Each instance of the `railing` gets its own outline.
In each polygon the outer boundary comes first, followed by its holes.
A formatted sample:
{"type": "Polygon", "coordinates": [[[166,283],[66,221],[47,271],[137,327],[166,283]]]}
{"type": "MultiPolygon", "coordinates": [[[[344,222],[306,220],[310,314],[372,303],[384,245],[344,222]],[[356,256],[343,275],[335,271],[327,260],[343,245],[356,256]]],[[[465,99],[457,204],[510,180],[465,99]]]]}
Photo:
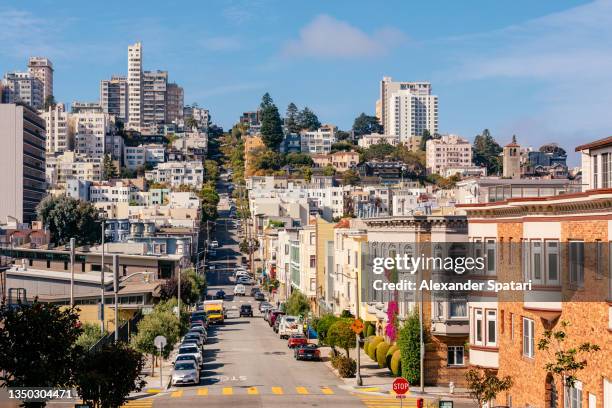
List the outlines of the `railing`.
{"type": "MultiPolygon", "coordinates": [[[[137,332],[137,326],[138,322],[142,319],[143,315],[140,311],[134,317],[125,322],[119,326],[118,335],[118,340],[126,343],[130,341],[131,336],[137,332]]],[[[107,334],[91,347],[89,351],[93,352],[101,350],[104,347],[111,344],[115,342],[115,335],[114,331],[107,334]]]]}

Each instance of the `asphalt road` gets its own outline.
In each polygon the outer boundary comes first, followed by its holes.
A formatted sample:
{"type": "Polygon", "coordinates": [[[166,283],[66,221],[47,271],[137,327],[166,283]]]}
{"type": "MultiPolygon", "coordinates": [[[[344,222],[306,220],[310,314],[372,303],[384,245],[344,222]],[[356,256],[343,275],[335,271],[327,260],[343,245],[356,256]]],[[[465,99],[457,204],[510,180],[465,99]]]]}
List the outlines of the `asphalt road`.
{"type": "MultiPolygon", "coordinates": [[[[199,386],[173,387],[166,393],[129,405],[145,407],[152,403],[156,407],[166,407],[203,405],[209,407],[293,407],[297,406],[324,407],[347,407],[364,406],[359,397],[338,386],[344,384],[321,362],[296,361],[285,340],[280,340],[258,312],[258,303],[250,296],[233,298],[233,268],[240,260],[236,231],[233,221],[228,220],[228,202],[222,198],[219,209],[220,217],[216,225],[215,238],[219,242],[214,271],[207,272],[208,292],[210,296],[221,288],[228,294],[225,306],[230,312],[224,325],[212,326],[209,330],[209,339],[204,349],[204,364],[199,386]],[[240,304],[250,303],[255,313],[254,318],[239,318],[238,313],[240,304]]],[[[225,193],[225,185],[219,187],[220,193],[225,193]]],[[[251,287],[247,286],[247,296],[251,287]]]]}

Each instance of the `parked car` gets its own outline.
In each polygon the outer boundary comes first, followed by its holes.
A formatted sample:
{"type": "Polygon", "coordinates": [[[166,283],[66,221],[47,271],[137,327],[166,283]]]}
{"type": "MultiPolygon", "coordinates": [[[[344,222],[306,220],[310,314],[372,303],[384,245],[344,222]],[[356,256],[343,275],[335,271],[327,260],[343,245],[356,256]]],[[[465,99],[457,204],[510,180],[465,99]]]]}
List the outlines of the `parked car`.
{"type": "Polygon", "coordinates": [[[199,321],[197,320],[205,321],[206,319],[206,314],[204,310],[199,310],[195,312],[192,312],[190,315],[190,323],[194,321],[199,321]]]}
{"type": "Polygon", "coordinates": [[[288,346],[289,348],[293,348],[298,347],[302,345],[308,344],[308,341],[305,335],[301,334],[294,334],[288,337],[288,346]]]}
{"type": "Polygon", "coordinates": [[[194,333],[190,334],[188,333],[181,339],[182,344],[184,344],[190,340],[192,340],[196,341],[199,347],[202,347],[204,342],[203,341],[202,336],[198,333],[194,333]]]}
{"type": "Polygon", "coordinates": [[[241,305],[240,310],[240,317],[253,317],[253,311],[251,305],[241,305]]]}
{"type": "Polygon", "coordinates": [[[289,338],[293,334],[302,334],[302,328],[300,324],[297,316],[282,316],[278,328],[278,334],[281,339],[289,338]]]}
{"type": "Polygon", "coordinates": [[[316,344],[307,344],[296,347],[294,350],[294,358],[297,360],[308,360],[319,361],[321,357],[320,356],[320,351],[316,344]]]}
{"type": "Polygon", "coordinates": [[[202,344],[202,345],[206,343],[207,339],[207,335],[205,332],[193,331],[190,330],[185,334],[184,339],[194,338],[197,336],[200,340],[202,344]]]}
{"type": "Polygon", "coordinates": [[[234,296],[245,296],[246,290],[244,285],[239,283],[240,284],[235,285],[234,290],[234,296]]]}
{"type": "Polygon", "coordinates": [[[210,249],[208,252],[208,256],[213,258],[217,256],[217,252],[216,249],[210,249]]]}
{"type": "Polygon", "coordinates": [[[285,313],[279,310],[273,310],[270,315],[269,322],[270,326],[274,326],[275,323],[278,318],[283,316],[285,313]]]}
{"type": "Polygon", "coordinates": [[[209,246],[211,249],[215,249],[219,247],[219,244],[217,240],[213,240],[213,242],[212,240],[209,246]]]}
{"type": "Polygon", "coordinates": [[[203,361],[202,355],[200,350],[196,345],[192,345],[186,344],[188,345],[182,345],[180,346],[177,354],[180,355],[193,355],[198,363],[199,366],[201,366],[203,361]]]}
{"type": "Polygon", "coordinates": [[[268,310],[273,309],[273,305],[268,302],[267,302],[264,301],[259,303],[259,311],[262,313],[264,313],[264,320],[265,318],[265,311],[268,310]]]}
{"type": "Polygon", "coordinates": [[[193,327],[195,328],[190,328],[190,329],[187,334],[198,334],[203,339],[203,343],[206,343],[207,339],[207,334],[206,330],[202,327],[193,327]]]}
{"type": "Polygon", "coordinates": [[[258,286],[254,286],[251,288],[250,295],[253,296],[256,294],[256,293],[261,291],[261,288],[257,287],[258,286]]]}
{"type": "Polygon", "coordinates": [[[178,362],[187,361],[192,361],[196,363],[197,365],[197,360],[195,356],[193,355],[184,354],[182,355],[177,355],[172,365],[174,365],[178,362]]]}
{"type": "Polygon", "coordinates": [[[217,299],[224,299],[225,297],[225,292],[222,290],[220,290],[216,292],[215,297],[217,299]]]}
{"type": "Polygon", "coordinates": [[[172,385],[187,384],[199,384],[200,380],[200,372],[198,364],[193,361],[178,361],[175,365],[172,371],[172,379],[171,381],[172,385]]]}
{"type": "Polygon", "coordinates": [[[261,292],[256,292],[254,296],[254,300],[259,301],[264,301],[265,299],[265,295],[261,292]]]}

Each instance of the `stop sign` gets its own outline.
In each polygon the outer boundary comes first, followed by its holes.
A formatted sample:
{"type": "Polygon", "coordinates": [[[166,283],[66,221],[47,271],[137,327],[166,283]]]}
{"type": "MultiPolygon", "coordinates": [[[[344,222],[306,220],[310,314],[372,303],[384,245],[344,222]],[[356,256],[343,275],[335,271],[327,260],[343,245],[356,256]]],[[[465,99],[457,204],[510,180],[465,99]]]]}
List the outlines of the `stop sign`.
{"type": "Polygon", "coordinates": [[[409,388],[409,383],[406,379],[402,377],[399,377],[394,380],[392,387],[393,391],[397,394],[402,395],[408,392],[409,388]]]}

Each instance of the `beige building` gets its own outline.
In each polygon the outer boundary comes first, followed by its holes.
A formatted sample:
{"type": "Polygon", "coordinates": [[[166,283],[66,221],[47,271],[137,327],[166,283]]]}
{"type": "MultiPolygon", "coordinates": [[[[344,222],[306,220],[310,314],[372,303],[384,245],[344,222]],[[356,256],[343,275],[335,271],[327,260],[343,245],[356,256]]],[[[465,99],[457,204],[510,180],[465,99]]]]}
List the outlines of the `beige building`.
{"type": "Polygon", "coordinates": [[[34,110],[27,106],[11,104],[0,104],[0,143],[3,147],[0,151],[0,164],[2,168],[0,180],[0,191],[4,197],[0,201],[0,219],[4,220],[8,217],[13,217],[22,222],[30,223],[36,219],[36,207],[46,193],[45,168],[45,122],[34,110]]]}
{"type": "Polygon", "coordinates": [[[521,169],[520,164],[521,160],[520,149],[520,145],[516,142],[516,138],[514,135],[511,142],[503,148],[503,178],[520,178],[521,174],[521,169]]]}
{"type": "Polygon", "coordinates": [[[75,179],[85,181],[100,181],[102,177],[102,168],[103,158],[95,158],[85,155],[76,153],[72,151],[65,151],[64,153],[47,157],[46,162],[46,181],[49,186],[61,186],[65,185],[66,181],[70,179],[75,179]]]}
{"type": "Polygon", "coordinates": [[[92,158],[102,158],[106,152],[106,135],[110,133],[112,122],[109,115],[100,111],[90,109],[70,114],[70,127],[73,129],[75,137],[75,152],[79,154],[83,154],[92,158]]]}
{"type": "Polygon", "coordinates": [[[104,113],[114,116],[116,120],[121,121],[124,125],[127,124],[128,112],[128,85],[127,78],[123,76],[112,76],[110,80],[102,80],[100,83],[100,104],[104,113]]]}
{"type": "Polygon", "coordinates": [[[67,150],[72,150],[74,147],[74,129],[71,125],[70,120],[70,115],[67,111],[66,113],[64,104],[58,104],[54,106],[49,106],[47,110],[42,112],[41,117],[45,120],[46,128],[46,153],[49,154],[62,153],[67,150]]]}
{"type": "Polygon", "coordinates": [[[167,92],[168,71],[143,71],[143,86],[142,91],[143,95],[142,116],[143,126],[153,129],[158,125],[166,122],[167,92]]]}
{"type": "Polygon", "coordinates": [[[30,57],[28,64],[28,72],[36,78],[37,78],[42,82],[43,86],[43,103],[48,97],[53,96],[53,71],[54,73],[53,65],[50,59],[43,57],[30,57]]]}
{"type": "Polygon", "coordinates": [[[364,148],[369,148],[373,145],[384,143],[389,144],[393,146],[397,146],[400,141],[399,135],[389,135],[385,134],[371,133],[373,134],[363,135],[358,141],[358,146],[364,148]]]}
{"type": "Polygon", "coordinates": [[[582,180],[585,190],[606,188],[605,189],[612,188],[612,136],[581,145],[575,148],[575,152],[580,152],[582,164],[582,180]]]}
{"type": "Polygon", "coordinates": [[[167,123],[177,122],[183,119],[184,96],[184,92],[183,88],[175,83],[168,83],[167,86],[166,122],[167,123]]]}
{"type": "Polygon", "coordinates": [[[447,167],[450,168],[472,167],[472,148],[470,143],[465,139],[457,135],[450,134],[441,136],[439,139],[431,139],[426,142],[426,166],[428,174],[444,174],[447,167]]]}

